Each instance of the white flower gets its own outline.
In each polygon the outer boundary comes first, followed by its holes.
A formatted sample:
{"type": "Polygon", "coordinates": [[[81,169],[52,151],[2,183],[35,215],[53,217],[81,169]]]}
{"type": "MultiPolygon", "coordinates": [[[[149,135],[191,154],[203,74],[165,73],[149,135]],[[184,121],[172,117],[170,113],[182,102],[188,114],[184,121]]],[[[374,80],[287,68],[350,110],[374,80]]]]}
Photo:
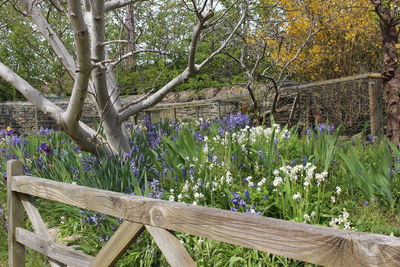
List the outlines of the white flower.
{"type": "Polygon", "coordinates": [[[189,184],[187,180],[185,183],[185,184],[182,189],[183,192],[187,192],[189,189],[189,184]]]}
{"type": "Polygon", "coordinates": [[[316,216],[316,212],[314,211],[312,211],[310,215],[312,216],[310,217],[315,217],[316,216]]]}
{"type": "Polygon", "coordinates": [[[321,182],[325,180],[325,179],[328,175],[329,174],[325,171],[319,174],[316,174],[315,177],[317,181],[317,183],[319,186],[321,182]]]}
{"type": "Polygon", "coordinates": [[[350,215],[345,209],[342,213],[342,217],[346,220],[350,217],[350,215]]]}
{"type": "Polygon", "coordinates": [[[169,201],[175,201],[175,197],[172,195],[169,196],[169,201]]]}
{"type": "Polygon", "coordinates": [[[230,171],[229,170],[226,174],[226,183],[229,184],[232,182],[232,175],[230,171]]]}
{"type": "Polygon", "coordinates": [[[195,194],[194,192],[194,198],[197,199],[204,198],[204,195],[201,193],[196,192],[195,194]]]}
{"type": "Polygon", "coordinates": [[[183,199],[183,195],[181,194],[179,194],[178,197],[178,201],[181,201],[183,199]]]}
{"type": "Polygon", "coordinates": [[[298,201],[300,198],[301,200],[301,194],[298,192],[293,195],[293,200],[298,201]]]}
{"type": "Polygon", "coordinates": [[[335,203],[336,201],[336,200],[334,196],[331,196],[330,201],[331,199],[331,203],[335,203]]]}
{"type": "Polygon", "coordinates": [[[340,187],[337,186],[336,189],[336,193],[338,196],[341,192],[342,191],[340,187]]]}
{"type": "Polygon", "coordinates": [[[310,220],[310,216],[308,214],[304,214],[303,217],[305,221],[309,221],[310,220]]]}
{"type": "Polygon", "coordinates": [[[278,176],[280,172],[276,169],[273,171],[274,176],[278,176]]]}
{"type": "Polygon", "coordinates": [[[197,202],[195,201],[193,201],[192,205],[197,205],[197,202]]]}
{"type": "Polygon", "coordinates": [[[170,192],[173,193],[174,193],[174,189],[170,189],[170,192]]]}
{"type": "Polygon", "coordinates": [[[273,186],[277,187],[277,186],[281,185],[283,181],[282,177],[278,177],[280,176],[276,177],[275,178],[273,182],[273,186]]]}

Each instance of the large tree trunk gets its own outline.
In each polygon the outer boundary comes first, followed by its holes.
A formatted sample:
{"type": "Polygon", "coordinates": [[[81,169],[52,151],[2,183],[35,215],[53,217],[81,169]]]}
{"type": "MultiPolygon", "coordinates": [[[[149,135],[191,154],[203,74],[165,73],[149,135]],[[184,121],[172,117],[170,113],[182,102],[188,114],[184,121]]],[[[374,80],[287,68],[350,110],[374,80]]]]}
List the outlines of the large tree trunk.
{"type": "Polygon", "coordinates": [[[382,70],[384,93],[384,100],[387,119],[387,127],[386,134],[389,139],[398,146],[400,139],[400,71],[398,66],[397,53],[395,45],[398,41],[398,33],[396,26],[382,22],[381,23],[381,32],[383,39],[383,47],[382,45],[383,53],[382,70]]]}

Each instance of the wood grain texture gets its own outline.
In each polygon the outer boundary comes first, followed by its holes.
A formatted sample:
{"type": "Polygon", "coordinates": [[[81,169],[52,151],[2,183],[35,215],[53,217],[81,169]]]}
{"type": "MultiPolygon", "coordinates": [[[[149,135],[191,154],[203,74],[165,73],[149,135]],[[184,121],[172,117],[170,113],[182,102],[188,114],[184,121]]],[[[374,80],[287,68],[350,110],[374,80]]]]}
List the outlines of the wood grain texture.
{"type": "Polygon", "coordinates": [[[325,227],[292,222],[276,219],[186,204],[145,198],[51,181],[45,179],[20,176],[13,178],[12,189],[18,192],[37,196],[118,217],[128,220],[160,228],[208,238],[241,246],[316,264],[332,266],[400,266],[400,238],[357,232],[341,230],[325,227]]]}
{"type": "MultiPolygon", "coordinates": [[[[38,210],[34,204],[31,196],[23,194],[19,194],[20,199],[26,212],[31,223],[32,227],[36,233],[40,235],[44,238],[49,241],[54,241],[51,236],[47,229],[44,222],[43,221],[38,210]]],[[[64,264],[58,262],[53,259],[49,258],[49,262],[52,267],[56,267],[65,266],[64,264]]]]}
{"type": "Polygon", "coordinates": [[[121,256],[137,238],[144,230],[144,225],[133,222],[128,221],[124,221],[123,223],[113,235],[107,242],[97,255],[93,261],[92,261],[90,266],[94,267],[113,266],[121,256]]]}
{"type": "Polygon", "coordinates": [[[43,254],[60,262],[69,266],[78,267],[88,266],[93,259],[93,257],[85,254],[81,252],[48,240],[40,235],[31,232],[25,229],[18,227],[16,230],[16,240],[20,243],[43,254]]]}
{"type": "Polygon", "coordinates": [[[164,229],[159,228],[146,225],[146,228],[149,232],[165,257],[170,265],[173,267],[190,267],[197,266],[189,254],[186,249],[175,236],[168,231],[164,229]]]}
{"type": "Polygon", "coordinates": [[[7,189],[8,211],[8,251],[9,267],[20,267],[25,266],[25,249],[23,245],[19,244],[16,240],[16,227],[24,227],[24,210],[21,202],[19,198],[17,193],[12,191],[12,184],[13,180],[12,177],[18,175],[24,175],[22,162],[16,160],[12,160],[7,162],[7,189]]]}

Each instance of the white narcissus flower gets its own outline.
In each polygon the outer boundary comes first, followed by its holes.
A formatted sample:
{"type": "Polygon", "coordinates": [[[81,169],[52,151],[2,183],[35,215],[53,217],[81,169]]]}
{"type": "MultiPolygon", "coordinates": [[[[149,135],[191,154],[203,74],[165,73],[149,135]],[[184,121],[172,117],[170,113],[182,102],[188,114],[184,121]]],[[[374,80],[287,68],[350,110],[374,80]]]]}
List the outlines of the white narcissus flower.
{"type": "Polygon", "coordinates": [[[336,193],[338,196],[341,192],[342,191],[340,187],[337,186],[336,189],[336,193]]]}
{"type": "Polygon", "coordinates": [[[276,177],[275,178],[273,182],[273,185],[276,187],[282,184],[283,180],[282,177],[278,177],[280,176],[276,177]]]}
{"type": "Polygon", "coordinates": [[[300,198],[301,200],[301,194],[298,192],[293,195],[293,200],[298,201],[300,198]]]}

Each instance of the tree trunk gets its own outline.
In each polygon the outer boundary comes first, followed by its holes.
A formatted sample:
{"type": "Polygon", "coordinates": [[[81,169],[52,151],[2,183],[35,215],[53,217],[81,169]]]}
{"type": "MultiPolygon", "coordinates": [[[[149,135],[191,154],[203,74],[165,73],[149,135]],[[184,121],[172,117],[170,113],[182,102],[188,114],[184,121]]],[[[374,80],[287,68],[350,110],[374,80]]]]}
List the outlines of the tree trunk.
{"type": "MultiPolygon", "coordinates": [[[[127,35],[127,39],[128,43],[126,47],[126,53],[128,53],[136,50],[136,34],[135,13],[135,7],[132,5],[128,5],[126,9],[127,13],[125,25],[126,25],[127,35]]],[[[131,71],[135,72],[136,70],[136,56],[135,54],[133,55],[127,59],[127,66],[131,71]]]]}
{"type": "Polygon", "coordinates": [[[382,71],[384,94],[384,100],[387,119],[387,126],[386,135],[394,144],[398,145],[400,140],[400,71],[398,66],[397,53],[395,45],[398,41],[398,32],[395,26],[381,22],[381,32],[383,39],[383,43],[382,47],[383,51],[382,71]]]}

